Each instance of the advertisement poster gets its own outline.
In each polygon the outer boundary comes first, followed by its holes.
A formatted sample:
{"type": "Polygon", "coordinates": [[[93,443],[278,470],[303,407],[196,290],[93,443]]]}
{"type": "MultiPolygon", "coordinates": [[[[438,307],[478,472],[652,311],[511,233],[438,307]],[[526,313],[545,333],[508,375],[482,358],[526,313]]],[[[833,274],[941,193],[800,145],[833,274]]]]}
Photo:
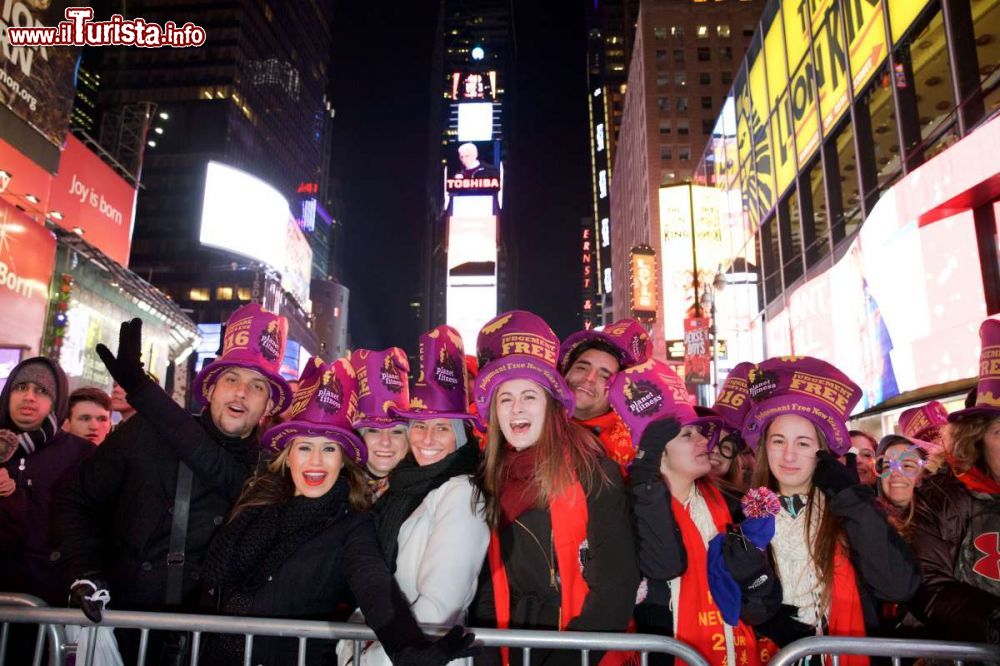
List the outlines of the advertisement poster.
{"type": "Polygon", "coordinates": [[[48,302],[49,285],[54,267],[56,242],[52,234],[4,202],[0,200],[0,311],[18,315],[5,318],[5,324],[0,333],[0,346],[24,346],[30,349],[29,355],[37,355],[44,328],[48,302]]]}
{"type": "Polygon", "coordinates": [[[711,375],[711,349],[709,335],[710,322],[708,318],[700,317],[689,317],[684,320],[685,378],[686,383],[693,385],[698,384],[709,384],[711,375]]]}

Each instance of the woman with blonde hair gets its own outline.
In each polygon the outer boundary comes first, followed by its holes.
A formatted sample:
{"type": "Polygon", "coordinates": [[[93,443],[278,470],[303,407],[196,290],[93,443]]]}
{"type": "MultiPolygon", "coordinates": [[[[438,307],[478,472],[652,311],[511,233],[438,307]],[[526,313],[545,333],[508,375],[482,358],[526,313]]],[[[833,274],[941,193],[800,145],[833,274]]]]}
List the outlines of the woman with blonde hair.
{"type": "MultiPolygon", "coordinates": [[[[477,602],[475,624],[507,628],[622,632],[628,626],[639,583],[628,504],[618,467],[603,455],[599,442],[581,426],[570,421],[575,398],[555,366],[559,340],[544,321],[528,312],[514,311],[500,315],[482,328],[477,344],[481,369],[474,388],[478,412],[489,422],[482,479],[486,502],[486,517],[491,536],[477,602]]],[[[532,650],[532,664],[580,663],[577,652],[532,650]]],[[[521,652],[501,650],[502,663],[520,663],[521,652]]],[[[602,655],[592,655],[594,664],[602,655]]]]}
{"type": "Polygon", "coordinates": [[[911,540],[923,573],[923,587],[912,608],[926,617],[928,628],[951,640],[1000,642],[1000,545],[997,535],[1000,530],[1000,320],[985,320],[980,329],[981,342],[980,373],[974,406],[952,413],[944,435],[951,471],[927,479],[918,490],[911,540]]]}

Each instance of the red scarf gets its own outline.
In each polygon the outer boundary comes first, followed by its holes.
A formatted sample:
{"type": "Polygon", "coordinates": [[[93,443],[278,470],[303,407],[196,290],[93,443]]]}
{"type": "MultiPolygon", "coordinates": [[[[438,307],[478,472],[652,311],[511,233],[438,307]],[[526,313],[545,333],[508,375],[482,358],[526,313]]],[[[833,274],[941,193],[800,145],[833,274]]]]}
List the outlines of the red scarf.
{"type": "Polygon", "coordinates": [[[993,495],[1000,494],[1000,484],[990,476],[977,467],[973,466],[965,473],[956,475],[959,481],[963,483],[970,492],[974,492],[993,495]]]}
{"type": "MultiPolygon", "coordinates": [[[[549,507],[553,544],[561,591],[561,605],[558,624],[558,630],[565,630],[571,620],[579,615],[589,591],[580,564],[580,546],[586,540],[589,515],[582,485],[576,480],[552,499],[549,507]]],[[[509,584],[501,552],[499,535],[496,530],[492,530],[487,554],[491,572],[497,627],[503,629],[510,628],[510,597],[509,584]]],[[[602,666],[623,662],[622,653],[608,652],[601,662],[602,666]]],[[[502,663],[506,666],[510,663],[508,648],[501,648],[502,663]]]]}
{"type": "MultiPolygon", "coordinates": [[[[712,664],[724,664],[728,655],[722,615],[711,596],[708,580],[707,549],[700,533],[686,508],[671,496],[672,511],[680,529],[688,560],[687,569],[680,579],[680,600],[674,605],[677,622],[676,638],[690,645],[712,664]]],[[[737,664],[741,666],[759,666],[760,660],[755,633],[741,620],[732,630],[737,664]]],[[[700,479],[696,484],[707,505],[717,531],[724,534],[727,523],[731,523],[732,519],[724,499],[713,485],[700,479]]]]}
{"type": "Polygon", "coordinates": [[[537,448],[533,446],[519,451],[512,449],[506,451],[502,464],[500,486],[498,494],[500,509],[499,527],[503,528],[513,523],[515,519],[538,503],[538,490],[535,480],[535,471],[537,455],[537,448]]]}
{"type": "Polygon", "coordinates": [[[606,413],[588,420],[572,419],[592,432],[597,431],[597,435],[607,456],[619,466],[624,478],[625,469],[634,457],[636,452],[629,431],[624,423],[614,410],[610,410],[606,413]]]}
{"type": "MultiPolygon", "coordinates": [[[[838,546],[834,558],[834,568],[828,628],[828,635],[835,636],[866,637],[865,627],[855,570],[844,546],[838,546]]],[[[840,655],[841,666],[869,666],[869,658],[865,656],[840,655]]]]}

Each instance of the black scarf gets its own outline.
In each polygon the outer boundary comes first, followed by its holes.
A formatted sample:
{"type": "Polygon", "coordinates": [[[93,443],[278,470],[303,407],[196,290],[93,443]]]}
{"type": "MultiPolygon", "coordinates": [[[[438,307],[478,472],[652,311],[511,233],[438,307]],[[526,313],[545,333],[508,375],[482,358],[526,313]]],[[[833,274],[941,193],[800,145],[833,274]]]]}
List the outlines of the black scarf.
{"type": "Polygon", "coordinates": [[[391,572],[395,573],[398,550],[398,536],[401,526],[423,501],[427,495],[453,477],[475,473],[479,462],[479,452],[473,441],[466,444],[436,463],[421,467],[408,455],[390,474],[389,488],[376,504],[374,508],[378,536],[381,548],[391,572]]]}
{"type": "Polygon", "coordinates": [[[341,476],[328,493],[315,499],[298,496],[283,504],[247,508],[212,541],[203,569],[203,576],[208,584],[215,587],[218,601],[226,608],[227,600],[237,596],[248,598],[266,582],[268,576],[278,569],[304,544],[315,537],[349,510],[347,479],[341,476]]]}

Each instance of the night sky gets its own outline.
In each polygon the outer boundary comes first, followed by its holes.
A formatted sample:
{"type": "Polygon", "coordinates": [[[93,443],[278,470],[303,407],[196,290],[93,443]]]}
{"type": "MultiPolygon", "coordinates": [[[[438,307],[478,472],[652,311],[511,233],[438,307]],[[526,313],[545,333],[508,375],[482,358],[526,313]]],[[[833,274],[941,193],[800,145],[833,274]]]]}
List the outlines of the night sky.
{"type": "MultiPolygon", "coordinates": [[[[334,47],[331,74],[335,116],[334,173],[342,180],[345,201],[344,282],[350,289],[350,330],[353,346],[380,349],[394,344],[413,352],[421,330],[408,305],[420,291],[421,235],[426,219],[427,152],[432,148],[429,121],[432,82],[431,60],[439,2],[412,0],[406,3],[339,2],[334,17],[334,47]]],[[[514,0],[514,16],[517,54],[515,82],[506,84],[508,99],[514,102],[505,197],[511,221],[506,233],[518,270],[515,306],[542,315],[562,338],[579,326],[581,268],[578,253],[580,221],[591,210],[589,149],[587,131],[585,2],[564,0],[514,0]]],[[[476,341],[465,341],[470,352],[476,341]]]]}

